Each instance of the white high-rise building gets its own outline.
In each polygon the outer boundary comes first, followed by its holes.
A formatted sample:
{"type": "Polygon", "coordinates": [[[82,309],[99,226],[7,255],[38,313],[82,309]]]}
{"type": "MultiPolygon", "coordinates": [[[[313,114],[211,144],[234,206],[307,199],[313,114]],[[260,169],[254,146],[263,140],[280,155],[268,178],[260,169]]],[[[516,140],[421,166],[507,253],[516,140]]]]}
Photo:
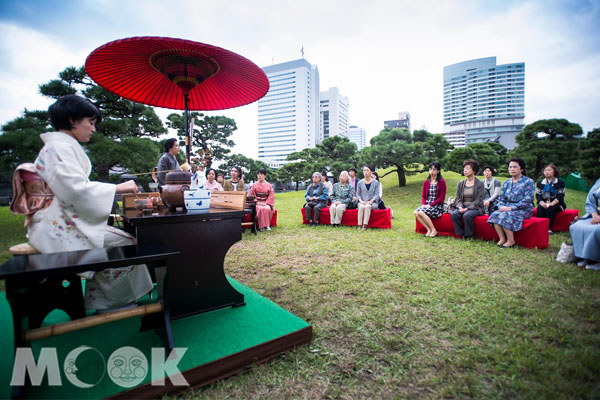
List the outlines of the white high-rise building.
{"type": "Polygon", "coordinates": [[[525,66],[524,62],[500,65],[496,65],[496,57],[486,57],[462,62],[444,67],[444,135],[455,147],[463,147],[472,143],[493,141],[498,142],[509,149],[516,147],[515,137],[524,128],[524,88],[525,66]]]}
{"type": "Polygon", "coordinates": [[[267,94],[258,101],[258,158],[267,163],[273,168],[278,168],[287,163],[286,158],[290,153],[298,151],[308,147],[315,147],[319,137],[319,75],[317,65],[311,65],[305,58],[269,66],[263,68],[270,82],[270,88],[267,94]]]}
{"type": "Polygon", "coordinates": [[[349,101],[347,97],[340,95],[338,87],[333,87],[328,90],[320,93],[320,132],[318,143],[329,137],[338,136],[347,136],[349,125],[349,101]]]}
{"type": "Polygon", "coordinates": [[[350,141],[356,144],[359,151],[366,146],[366,132],[364,128],[361,128],[354,125],[350,125],[347,136],[350,141]]]}

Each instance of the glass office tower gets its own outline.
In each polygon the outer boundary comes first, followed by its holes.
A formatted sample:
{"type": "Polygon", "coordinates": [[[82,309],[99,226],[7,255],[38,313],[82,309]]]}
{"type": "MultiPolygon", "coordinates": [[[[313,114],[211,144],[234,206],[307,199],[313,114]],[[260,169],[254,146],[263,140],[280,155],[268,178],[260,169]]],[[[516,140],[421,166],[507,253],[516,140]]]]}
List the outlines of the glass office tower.
{"type": "Polygon", "coordinates": [[[525,63],[519,63],[496,65],[496,56],[462,62],[444,67],[444,136],[456,147],[463,147],[469,144],[479,142],[499,142],[510,150],[516,146],[515,137],[524,127],[524,83],[525,63]]]}

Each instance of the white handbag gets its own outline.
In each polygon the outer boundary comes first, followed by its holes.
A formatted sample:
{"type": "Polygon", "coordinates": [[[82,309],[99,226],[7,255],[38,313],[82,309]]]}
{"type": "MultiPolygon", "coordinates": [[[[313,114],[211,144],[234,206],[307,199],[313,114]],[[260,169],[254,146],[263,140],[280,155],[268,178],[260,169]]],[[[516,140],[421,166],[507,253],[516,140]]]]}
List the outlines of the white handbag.
{"type": "Polygon", "coordinates": [[[559,251],[556,258],[556,261],[561,263],[574,262],[576,259],[574,253],[574,247],[573,247],[571,239],[569,238],[564,242],[562,243],[559,251]]]}

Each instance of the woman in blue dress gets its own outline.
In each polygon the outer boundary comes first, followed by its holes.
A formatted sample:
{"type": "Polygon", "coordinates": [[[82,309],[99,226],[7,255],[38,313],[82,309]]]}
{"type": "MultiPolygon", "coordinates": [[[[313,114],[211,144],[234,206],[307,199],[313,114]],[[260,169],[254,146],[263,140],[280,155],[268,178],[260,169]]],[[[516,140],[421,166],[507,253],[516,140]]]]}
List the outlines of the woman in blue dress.
{"type": "Polygon", "coordinates": [[[579,220],[570,226],[570,232],[573,243],[574,251],[575,256],[582,259],[578,264],[580,266],[586,266],[587,269],[600,270],[600,218],[598,206],[600,201],[600,180],[599,178],[589,192],[587,197],[585,206],[586,214],[579,220]]]}
{"type": "Polygon", "coordinates": [[[488,223],[492,224],[499,237],[498,246],[501,248],[509,248],[515,246],[514,232],[522,229],[523,220],[532,216],[533,208],[533,199],[535,188],[535,184],[533,180],[525,176],[525,163],[522,159],[514,157],[508,162],[508,171],[512,178],[503,182],[498,204],[498,210],[493,212],[488,219],[488,223]]]}

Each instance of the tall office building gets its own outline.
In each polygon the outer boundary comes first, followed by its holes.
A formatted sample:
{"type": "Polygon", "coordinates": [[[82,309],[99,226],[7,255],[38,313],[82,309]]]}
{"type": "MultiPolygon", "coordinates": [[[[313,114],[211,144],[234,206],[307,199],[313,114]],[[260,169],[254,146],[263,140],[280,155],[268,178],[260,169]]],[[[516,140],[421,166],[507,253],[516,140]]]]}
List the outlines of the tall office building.
{"type": "Polygon", "coordinates": [[[267,94],[258,101],[258,158],[267,163],[273,168],[278,168],[286,164],[285,158],[291,153],[309,147],[314,147],[319,139],[319,75],[317,65],[311,65],[305,58],[269,66],[263,68],[270,82],[270,88],[267,94]]]}
{"type": "Polygon", "coordinates": [[[366,146],[366,132],[364,128],[361,128],[354,125],[350,125],[347,136],[350,141],[356,144],[359,151],[366,146]]]}
{"type": "Polygon", "coordinates": [[[497,141],[509,149],[516,147],[515,136],[524,128],[524,77],[525,63],[519,63],[496,65],[496,56],[462,62],[444,67],[444,135],[455,147],[463,147],[471,143],[497,141]]]}
{"type": "Polygon", "coordinates": [[[349,101],[347,97],[340,95],[338,87],[333,87],[326,91],[320,93],[320,133],[318,143],[322,142],[326,138],[340,135],[343,136],[347,136],[349,124],[349,101]]]}
{"type": "Polygon", "coordinates": [[[409,112],[400,112],[399,115],[399,119],[395,120],[384,121],[384,128],[405,128],[409,130],[410,132],[411,128],[410,116],[409,112]]]}

